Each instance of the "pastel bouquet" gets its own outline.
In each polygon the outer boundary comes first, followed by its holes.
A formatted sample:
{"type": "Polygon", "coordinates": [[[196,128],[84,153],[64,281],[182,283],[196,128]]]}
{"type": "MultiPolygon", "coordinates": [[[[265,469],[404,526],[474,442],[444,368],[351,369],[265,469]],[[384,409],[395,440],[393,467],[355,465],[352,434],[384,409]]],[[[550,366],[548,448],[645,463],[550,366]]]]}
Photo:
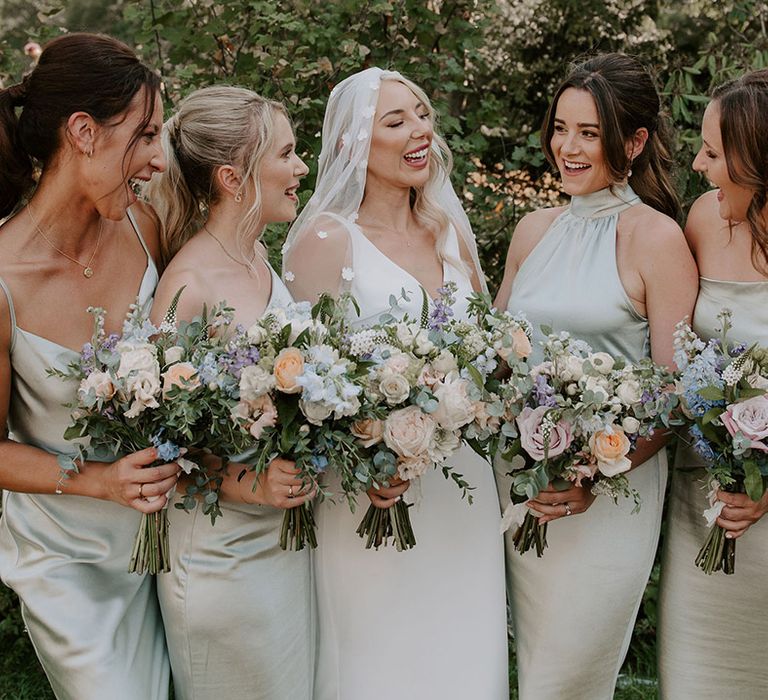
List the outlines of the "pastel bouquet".
{"type": "MultiPolygon", "coordinates": [[[[530,350],[530,341],[523,326],[509,319],[507,327],[490,330],[474,323],[453,318],[456,286],[449,283],[439,290],[439,298],[431,304],[424,291],[421,318],[416,320],[385,315],[379,323],[351,334],[348,341],[350,354],[369,364],[363,383],[361,416],[352,426],[352,432],[366,451],[366,460],[359,465],[357,476],[365,488],[387,486],[395,476],[403,480],[416,480],[432,468],[440,467],[445,476],[452,479],[471,504],[471,487],[447,460],[466,442],[484,456],[488,457],[487,443],[500,424],[503,403],[492,390],[497,381],[493,375],[502,357],[514,364],[522,361],[530,350]]],[[[357,530],[367,548],[381,546],[392,538],[398,551],[412,548],[416,543],[406,503],[401,499],[388,510],[369,506],[357,530]]],[[[399,301],[393,297],[389,302],[396,308],[399,301]]]]}
{"type": "Polygon", "coordinates": [[[665,388],[672,380],[668,372],[648,359],[633,364],[604,352],[595,352],[586,342],[572,338],[567,332],[552,334],[549,328],[542,328],[547,337],[543,344],[543,361],[530,369],[531,387],[522,398],[518,415],[505,426],[506,435],[517,435],[507,440],[501,455],[506,462],[512,481],[510,493],[512,499],[503,516],[502,531],[515,526],[514,545],[521,555],[535,547],[539,558],[547,546],[546,523],[542,525],[526,505],[551,483],[557,488],[566,489],[572,484],[589,486],[593,494],[608,495],[617,502],[619,497],[631,497],[639,509],[639,495],[632,489],[626,476],[632,464],[628,455],[640,438],[648,436],[669,411],[665,388]]]}
{"type": "MultiPolygon", "coordinates": [[[[344,353],[346,331],[345,308],[354,301],[346,296],[337,301],[325,296],[312,308],[308,302],[293,303],[285,307],[271,309],[248,329],[238,328],[226,347],[230,355],[242,360],[223,364],[215,354],[210,363],[218,363],[217,376],[229,403],[229,418],[212,423],[211,432],[228,456],[244,453],[233,458],[257,474],[264,472],[275,457],[281,456],[293,460],[300,471],[304,489],[317,491],[320,497],[328,496],[320,477],[330,467],[340,475],[343,492],[351,493],[360,488],[360,481],[355,477],[362,450],[349,428],[361,407],[358,376],[365,372],[365,363],[344,353]],[[237,434],[233,437],[231,431],[234,424],[237,434]]],[[[286,509],[279,539],[281,548],[298,550],[317,546],[314,516],[311,501],[295,508],[286,509]]]]}
{"type": "MultiPolygon", "coordinates": [[[[208,431],[212,412],[224,413],[228,407],[212,398],[202,366],[203,356],[223,350],[224,342],[215,331],[225,335],[232,311],[221,306],[192,320],[176,325],[173,313],[158,328],[149,321],[149,307],[135,304],[130,307],[120,334],[106,334],[104,327],[105,311],[100,308],[87,309],[94,316],[94,330],[91,341],[85,344],[78,358],[63,371],[52,369],[48,373],[79,384],[75,402],[69,405],[72,410],[72,421],[64,437],[75,442],[77,453],[59,457],[63,479],[78,470],[78,462],[87,458],[104,459],[154,446],[158,449],[155,465],[176,461],[187,474],[198,466],[183,456],[190,448],[215,448],[208,431]]],[[[156,574],[170,570],[167,510],[143,515],[129,564],[129,572],[156,574]]],[[[197,495],[203,499],[205,511],[213,520],[219,513],[217,478],[199,470],[181,507],[194,507],[197,495]]]]}
{"type": "Polygon", "coordinates": [[[681,407],[694,449],[705,460],[709,481],[710,507],[703,514],[711,531],[694,562],[707,574],[722,570],[726,574],[734,574],[736,540],[725,537],[725,530],[715,523],[725,505],[716,499],[717,490],[746,494],[754,501],[759,501],[765,493],[768,473],[768,349],[729,342],[728,334],[732,327],[730,311],[724,308],[718,316],[721,326],[720,337],[705,341],[698,337],[686,323],[678,324],[675,335],[675,360],[680,370],[679,387],[681,407]]]}

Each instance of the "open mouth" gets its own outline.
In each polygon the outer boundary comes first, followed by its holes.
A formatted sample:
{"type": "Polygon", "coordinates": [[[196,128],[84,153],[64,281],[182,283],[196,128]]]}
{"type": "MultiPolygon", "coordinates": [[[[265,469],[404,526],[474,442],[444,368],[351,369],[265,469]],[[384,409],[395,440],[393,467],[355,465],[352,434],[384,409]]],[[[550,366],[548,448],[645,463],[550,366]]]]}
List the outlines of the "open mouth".
{"type": "Polygon", "coordinates": [[[402,157],[409,166],[418,168],[423,167],[427,164],[429,152],[429,144],[409,152],[402,157]]]}
{"type": "Polygon", "coordinates": [[[285,190],[284,194],[292,201],[297,203],[298,201],[297,191],[300,184],[295,185],[290,187],[285,190]]]}
{"type": "Polygon", "coordinates": [[[590,164],[577,162],[575,161],[563,160],[563,171],[568,175],[579,175],[587,171],[592,167],[590,164]]]}

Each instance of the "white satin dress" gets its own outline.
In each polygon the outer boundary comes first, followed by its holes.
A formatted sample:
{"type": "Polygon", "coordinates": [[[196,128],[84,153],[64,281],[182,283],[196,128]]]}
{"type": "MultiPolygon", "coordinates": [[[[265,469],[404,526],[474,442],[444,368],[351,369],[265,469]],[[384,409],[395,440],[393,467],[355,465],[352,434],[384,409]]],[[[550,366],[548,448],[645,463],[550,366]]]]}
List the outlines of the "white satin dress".
{"type": "MultiPolygon", "coordinates": [[[[405,499],[418,501],[409,511],[417,543],[413,550],[398,552],[393,546],[367,550],[355,531],[371,501],[363,494],[358,498],[356,513],[351,513],[345,502],[320,504],[316,509],[319,545],[313,556],[318,602],[319,634],[315,700],[508,700],[508,658],[505,605],[503,544],[499,532],[500,509],[491,466],[465,445],[454,458],[455,465],[473,487],[474,504],[462,500],[459,489],[439,471],[430,471],[407,491],[405,499]]],[[[423,296],[417,281],[374,246],[357,226],[351,226],[351,291],[362,308],[356,323],[376,322],[389,308],[389,295],[399,296],[402,287],[410,292],[410,302],[402,306],[412,318],[419,319],[423,296]]],[[[459,301],[473,291],[467,275],[446,262],[443,278],[457,282],[459,301]]],[[[454,259],[460,259],[456,234],[450,231],[447,252],[454,259]]],[[[456,315],[466,314],[466,302],[457,302],[456,315]]]]}

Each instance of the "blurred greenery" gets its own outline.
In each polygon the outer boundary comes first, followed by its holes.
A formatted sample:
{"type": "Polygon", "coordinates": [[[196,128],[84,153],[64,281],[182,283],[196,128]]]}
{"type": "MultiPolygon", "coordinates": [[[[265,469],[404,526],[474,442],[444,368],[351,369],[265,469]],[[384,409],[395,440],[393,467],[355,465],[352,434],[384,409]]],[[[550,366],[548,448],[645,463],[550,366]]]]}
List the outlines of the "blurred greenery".
{"type": "MultiPolygon", "coordinates": [[[[698,145],[700,117],[712,86],[746,70],[768,66],[768,3],[755,0],[685,0],[609,0],[353,0],[233,0],[222,4],[207,0],[70,0],[0,0],[0,81],[11,85],[32,65],[22,49],[28,40],[43,41],[64,31],[85,30],[106,32],[121,37],[162,73],[168,113],[183,95],[201,86],[223,82],[247,86],[287,104],[295,123],[300,149],[311,169],[301,196],[305,202],[313,182],[324,106],[332,86],[352,72],[373,65],[400,70],[426,89],[441,116],[441,127],[456,157],[454,179],[475,228],[482,260],[492,288],[500,281],[506,249],[516,223],[525,212],[561,201],[557,181],[548,170],[538,144],[538,131],[548,100],[570,62],[593,52],[618,50],[636,54],[655,71],[667,113],[674,120],[680,191],[687,206],[707,185],[688,168],[698,145]]],[[[10,592],[0,587],[0,698],[46,698],[10,592]]],[[[641,681],[655,675],[655,637],[658,566],[647,590],[617,698],[655,698],[655,689],[641,681]]],[[[264,236],[276,263],[284,228],[274,227],[264,236]]]]}

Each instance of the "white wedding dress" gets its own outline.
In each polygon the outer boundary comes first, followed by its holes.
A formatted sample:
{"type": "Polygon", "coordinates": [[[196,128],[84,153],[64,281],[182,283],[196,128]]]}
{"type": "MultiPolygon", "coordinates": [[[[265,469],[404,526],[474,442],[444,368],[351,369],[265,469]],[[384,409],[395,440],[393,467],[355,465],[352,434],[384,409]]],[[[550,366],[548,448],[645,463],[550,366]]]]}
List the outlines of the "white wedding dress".
{"type": "MultiPolygon", "coordinates": [[[[416,503],[409,509],[417,546],[401,553],[392,546],[367,550],[355,530],[371,502],[364,493],[358,498],[356,512],[352,514],[344,501],[316,506],[319,545],[313,556],[319,615],[319,632],[315,700],[506,700],[508,696],[508,654],[506,628],[503,540],[499,532],[500,511],[492,467],[470,448],[464,445],[451,462],[473,487],[473,504],[461,499],[461,491],[437,469],[412,484],[404,499],[416,503]]],[[[416,279],[377,249],[356,225],[349,225],[350,253],[345,275],[362,312],[356,324],[374,322],[389,309],[389,298],[406,289],[411,301],[399,305],[412,319],[419,319],[423,295],[416,279]]],[[[444,262],[444,280],[458,284],[456,315],[466,315],[466,296],[473,292],[468,276],[456,266],[444,262]]],[[[460,259],[456,231],[449,230],[445,251],[448,260],[460,259]]]]}

